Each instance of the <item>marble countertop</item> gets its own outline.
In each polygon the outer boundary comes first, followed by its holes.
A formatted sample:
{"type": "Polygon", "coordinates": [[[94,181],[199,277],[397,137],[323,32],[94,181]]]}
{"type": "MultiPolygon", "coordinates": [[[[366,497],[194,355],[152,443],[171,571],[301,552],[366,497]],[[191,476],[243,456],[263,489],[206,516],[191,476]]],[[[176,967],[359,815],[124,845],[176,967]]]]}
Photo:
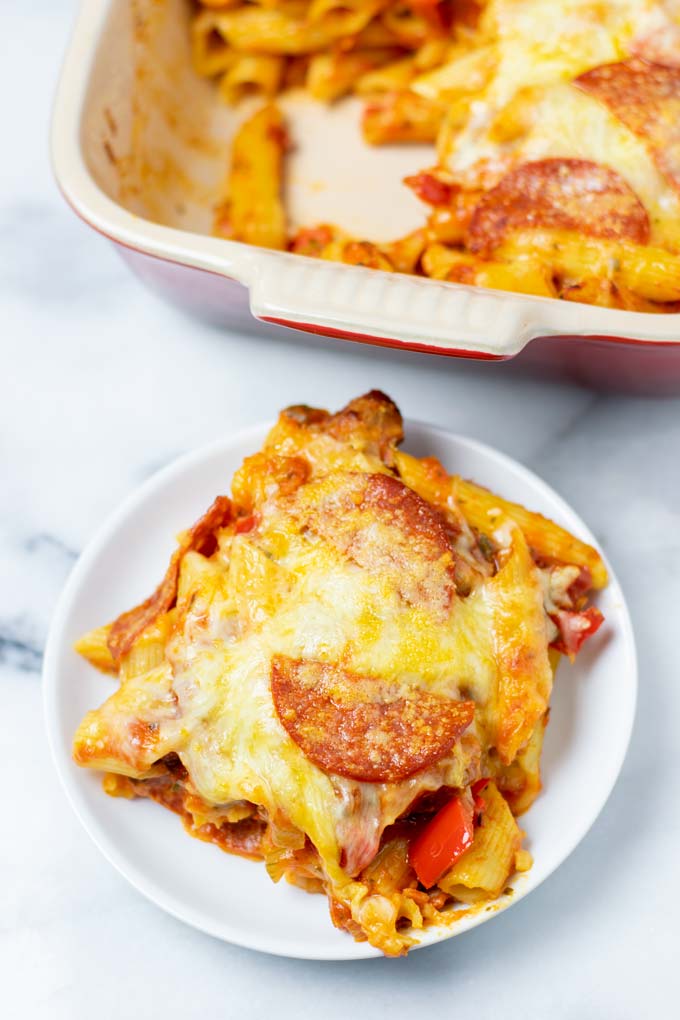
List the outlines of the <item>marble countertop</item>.
{"type": "Polygon", "coordinates": [[[0,332],[4,369],[0,377],[2,525],[0,535],[0,754],[7,777],[0,826],[0,1004],[5,1017],[68,1020],[123,1017],[262,1016],[270,1010],[283,1020],[320,1010],[325,1020],[358,1015],[430,1014],[490,1019],[670,1016],[677,1001],[678,926],[672,905],[680,900],[680,769],[676,728],[680,719],[676,618],[680,603],[680,401],[613,396],[509,375],[507,370],[403,355],[330,341],[228,334],[181,316],[142,288],[107,243],[81,224],[62,201],[50,176],[46,138],[54,83],[75,4],[40,2],[3,8],[4,54],[0,66],[1,92],[10,98],[21,82],[22,103],[7,104],[0,175],[0,332]],[[373,385],[389,391],[406,413],[492,443],[541,474],[572,503],[599,536],[627,591],[639,646],[641,689],[632,743],[620,780],[595,827],[561,869],[527,900],[478,930],[400,961],[324,964],[274,958],[222,944],[171,919],[138,895],[105,861],[75,819],[54,774],[43,729],[40,681],[42,649],[54,604],[73,562],[102,521],[136,485],[179,453],[272,415],[286,403],[308,401],[334,407],[373,385]]]}

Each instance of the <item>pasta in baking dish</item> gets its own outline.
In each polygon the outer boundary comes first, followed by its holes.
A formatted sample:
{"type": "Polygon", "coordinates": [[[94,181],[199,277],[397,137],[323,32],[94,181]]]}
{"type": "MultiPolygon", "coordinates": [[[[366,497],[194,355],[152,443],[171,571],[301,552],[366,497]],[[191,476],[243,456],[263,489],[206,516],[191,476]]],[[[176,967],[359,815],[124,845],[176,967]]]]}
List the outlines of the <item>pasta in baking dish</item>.
{"type": "Polygon", "coordinates": [[[445,919],[448,907],[496,898],[515,874],[532,865],[515,817],[528,809],[540,790],[540,756],[554,673],[560,654],[572,657],[603,620],[597,608],[586,606],[588,593],[607,584],[606,568],[596,550],[541,516],[448,472],[435,458],[418,459],[400,450],[403,423],[396,405],[380,392],[370,392],[334,414],[300,405],[283,411],[260,451],[247,458],[232,480],[231,496],[219,495],[198,522],[180,536],[163,581],[145,602],[82,638],[75,647],[95,666],[118,677],[118,685],[101,707],[86,714],[74,738],[75,762],[104,772],[104,789],[113,796],[150,798],[180,814],[188,832],[229,852],[264,861],[270,876],[327,895],[333,924],[391,955],[403,955],[413,943],[413,931],[445,919]]]}
{"type": "Polygon", "coordinates": [[[254,91],[267,101],[236,134],[225,199],[216,212],[215,233],[224,237],[337,261],[505,290],[645,312],[680,310],[680,4],[675,0],[254,0],[203,0],[192,23],[194,63],[199,74],[219,78],[220,94],[231,103],[254,91]],[[367,144],[432,143],[432,166],[404,181],[430,210],[423,228],[387,244],[347,235],[339,224],[310,224],[294,231],[288,224],[282,195],[287,141],[285,117],[273,103],[276,94],[299,85],[327,104],[351,92],[365,98],[362,129],[367,144]]]}

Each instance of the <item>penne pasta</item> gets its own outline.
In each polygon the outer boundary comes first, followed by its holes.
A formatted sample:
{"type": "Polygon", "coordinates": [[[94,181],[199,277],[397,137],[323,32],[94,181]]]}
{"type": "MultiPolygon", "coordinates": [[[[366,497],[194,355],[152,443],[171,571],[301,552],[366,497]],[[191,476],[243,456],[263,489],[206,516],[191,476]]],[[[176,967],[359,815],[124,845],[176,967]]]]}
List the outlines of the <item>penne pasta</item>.
{"type": "Polygon", "coordinates": [[[398,272],[411,273],[415,272],[426,244],[426,238],[425,231],[421,229],[415,231],[396,241],[384,244],[380,246],[383,253],[393,267],[398,272]]]}
{"type": "Polygon", "coordinates": [[[499,514],[509,517],[520,527],[531,549],[540,557],[585,567],[589,570],[594,588],[603,588],[607,583],[607,573],[605,565],[596,549],[575,537],[571,533],[539,514],[530,511],[505,499],[499,499],[491,493],[472,482],[456,477],[453,481],[453,490],[457,502],[469,523],[481,532],[488,530],[499,514]]]}
{"type": "Polygon", "coordinates": [[[481,792],[485,807],[471,847],[439,882],[439,887],[459,901],[470,903],[500,894],[515,870],[516,856],[520,848],[521,833],[507,803],[492,780],[481,792]]]}
{"type": "Polygon", "coordinates": [[[163,662],[175,615],[174,611],[170,610],[157,618],[136,640],[129,651],[121,657],[119,666],[121,682],[125,682],[129,678],[143,675],[155,669],[163,662]]]}
{"type": "Polygon", "coordinates": [[[665,250],[634,244],[584,236],[574,232],[555,230],[525,230],[512,235],[495,250],[497,256],[508,260],[522,258],[540,251],[545,259],[560,273],[576,281],[587,275],[594,275],[621,284],[632,292],[651,301],[671,302],[680,300],[680,257],[665,250]]]}
{"type": "Polygon", "coordinates": [[[605,588],[608,579],[605,565],[596,549],[580,540],[563,528],[539,514],[498,496],[468,480],[449,475],[435,458],[420,460],[400,450],[395,453],[395,462],[400,475],[408,485],[443,509],[447,509],[453,504],[458,507],[469,524],[479,533],[488,534],[500,516],[508,517],[519,526],[529,546],[536,555],[545,559],[588,568],[594,588],[605,588]]]}
{"type": "Polygon", "coordinates": [[[544,615],[543,593],[526,539],[518,526],[508,518],[500,517],[493,534],[503,533],[510,544],[494,577],[489,582],[486,601],[497,620],[494,645],[494,657],[497,673],[496,689],[487,710],[491,718],[491,741],[504,765],[510,764],[530,738],[536,725],[546,712],[552,685],[552,672],[546,647],[538,636],[544,615]]]}
{"type": "Polygon", "coordinates": [[[433,142],[444,114],[439,104],[423,98],[407,90],[378,95],[366,105],[362,120],[362,130],[364,138],[369,144],[377,145],[398,142],[433,142]]]}
{"type": "Polygon", "coordinates": [[[75,644],[75,650],[97,669],[117,676],[118,668],[108,646],[108,639],[110,631],[110,624],[92,630],[83,635],[75,644]]]}
{"type": "Polygon", "coordinates": [[[425,5],[419,6],[413,3],[404,3],[398,2],[384,5],[385,9],[381,16],[382,23],[392,32],[402,45],[412,48],[416,48],[423,45],[432,35],[444,35],[445,31],[444,23],[440,18],[438,13],[439,9],[437,4],[431,4],[429,8],[425,5]]]}
{"type": "Polygon", "coordinates": [[[354,91],[360,95],[373,95],[377,93],[390,93],[406,90],[416,74],[415,57],[407,56],[361,74],[354,86],[354,91]]]}
{"type": "Polygon", "coordinates": [[[380,247],[370,242],[349,240],[340,238],[333,241],[322,250],[321,257],[327,260],[342,262],[346,264],[364,266],[370,268],[391,272],[394,268],[388,257],[381,251],[380,247]]]}
{"type": "Polygon", "coordinates": [[[275,55],[302,55],[324,50],[340,39],[360,32],[371,20],[372,12],[366,7],[355,10],[341,8],[319,20],[310,20],[305,17],[296,17],[279,10],[245,6],[236,10],[214,15],[215,28],[227,43],[236,50],[275,55]]]}
{"type": "Polygon", "coordinates": [[[325,22],[330,23],[336,20],[347,18],[348,15],[352,16],[351,26],[359,25],[357,31],[364,27],[379,11],[387,5],[387,0],[311,0],[306,13],[306,19],[311,23],[325,22]]]}
{"type": "Polygon", "coordinates": [[[523,814],[531,807],[541,790],[540,760],[548,717],[547,713],[537,721],[533,732],[526,745],[509,765],[500,765],[494,773],[495,781],[515,816],[523,814]]]}
{"type": "Polygon", "coordinates": [[[227,203],[219,209],[216,228],[222,236],[266,247],[281,249],[286,247],[287,237],[285,215],[281,194],[283,175],[283,154],[286,143],[285,130],[282,115],[275,106],[269,104],[244,123],[237,134],[233,144],[231,169],[229,174],[227,203]]]}
{"type": "Polygon", "coordinates": [[[325,102],[331,102],[352,91],[359,82],[372,71],[389,63],[400,51],[393,49],[375,49],[367,50],[353,50],[346,52],[323,53],[312,56],[309,62],[306,80],[306,88],[313,97],[325,102]]]}
{"type": "Polygon", "coordinates": [[[191,49],[193,67],[198,74],[206,77],[210,77],[222,73],[230,67],[235,59],[235,54],[228,42],[220,33],[216,27],[214,14],[210,11],[205,11],[197,16],[192,25],[191,49]]]}
{"type": "Polygon", "coordinates": [[[489,288],[550,297],[558,296],[552,281],[549,268],[541,264],[538,258],[521,262],[506,263],[481,260],[465,252],[446,247],[440,243],[427,247],[423,257],[423,267],[425,274],[433,278],[453,282],[472,284],[489,288]]]}
{"type": "Polygon", "coordinates": [[[245,54],[237,56],[234,62],[221,79],[219,89],[221,97],[230,103],[236,103],[245,96],[254,93],[270,98],[276,95],[280,88],[285,68],[285,58],[276,56],[245,54]]]}
{"type": "Polygon", "coordinates": [[[450,101],[464,95],[475,93],[483,89],[492,74],[497,54],[494,47],[489,46],[463,53],[458,53],[449,61],[438,68],[427,72],[416,78],[413,84],[413,90],[428,100],[450,101]]]}

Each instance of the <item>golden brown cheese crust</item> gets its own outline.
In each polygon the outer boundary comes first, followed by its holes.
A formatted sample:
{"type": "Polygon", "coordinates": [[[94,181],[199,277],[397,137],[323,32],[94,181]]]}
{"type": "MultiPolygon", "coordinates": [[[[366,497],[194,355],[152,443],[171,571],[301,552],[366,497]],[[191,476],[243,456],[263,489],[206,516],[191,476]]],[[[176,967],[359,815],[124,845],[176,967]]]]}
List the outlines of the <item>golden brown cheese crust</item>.
{"type": "Polygon", "coordinates": [[[645,141],[659,169],[676,191],[680,191],[680,67],[655,64],[637,58],[622,62],[596,67],[580,76],[576,81],[576,87],[602,102],[633,132],[645,141]]]}
{"type": "Polygon", "coordinates": [[[349,473],[333,474],[306,487],[291,505],[290,512],[307,529],[327,542],[340,553],[363,569],[380,576],[398,591],[404,600],[413,605],[426,603],[442,613],[448,612],[454,592],[454,557],[449,536],[442,516],[398,479],[386,474],[349,473]]]}
{"type": "Polygon", "coordinates": [[[497,185],[486,193],[475,207],[467,233],[467,244],[471,251],[488,255],[513,231],[534,227],[579,231],[590,236],[648,244],[650,231],[648,214],[636,194],[621,176],[606,167],[582,159],[545,159],[522,164],[508,173],[497,185]]]}

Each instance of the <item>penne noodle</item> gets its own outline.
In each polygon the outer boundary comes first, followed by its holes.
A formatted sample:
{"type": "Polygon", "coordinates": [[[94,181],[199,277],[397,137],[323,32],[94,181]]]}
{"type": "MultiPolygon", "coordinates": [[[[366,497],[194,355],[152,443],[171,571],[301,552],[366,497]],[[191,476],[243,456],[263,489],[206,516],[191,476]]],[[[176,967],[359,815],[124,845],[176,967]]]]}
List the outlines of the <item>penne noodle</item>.
{"type": "Polygon", "coordinates": [[[285,58],[274,56],[247,54],[239,54],[230,68],[221,79],[219,89],[221,97],[229,103],[236,103],[245,96],[252,93],[260,94],[268,98],[275,96],[279,90],[282,81],[285,65],[285,58]]]}
{"type": "Polygon", "coordinates": [[[530,738],[536,725],[546,712],[552,685],[552,672],[544,639],[538,638],[545,619],[542,588],[526,538],[514,521],[501,515],[496,520],[494,535],[500,532],[509,543],[497,572],[488,583],[485,604],[493,611],[496,621],[494,656],[497,673],[497,686],[491,705],[486,707],[491,717],[486,721],[491,733],[491,740],[503,764],[509,765],[530,738]],[[533,593],[531,602],[528,592],[533,593]]]}
{"type": "Polygon", "coordinates": [[[377,97],[366,105],[362,119],[362,130],[364,138],[369,144],[375,145],[399,142],[419,143],[435,141],[443,115],[442,106],[407,90],[388,93],[377,97]]]}
{"type": "Polygon", "coordinates": [[[400,51],[393,49],[373,49],[371,50],[355,50],[344,52],[323,53],[312,56],[309,62],[306,80],[306,86],[309,93],[315,98],[325,102],[331,102],[352,91],[358,79],[360,80],[370,72],[389,63],[400,51]]]}
{"type": "Polygon", "coordinates": [[[391,272],[394,268],[390,261],[377,245],[370,242],[340,239],[330,243],[323,251],[321,257],[327,260],[342,262],[346,264],[362,266],[391,272]]]}
{"type": "Polygon", "coordinates": [[[164,659],[166,646],[172,631],[175,614],[172,610],[160,616],[137,638],[129,651],[120,658],[120,672],[121,682],[125,682],[128,678],[140,676],[160,666],[164,659]]]}
{"type": "MultiPolygon", "coordinates": [[[[520,751],[512,763],[506,766],[500,766],[494,774],[496,783],[512,811],[513,815],[518,816],[526,812],[534,802],[541,790],[540,760],[548,717],[547,712],[536,724],[535,728],[524,749],[520,751]]],[[[560,656],[551,649],[549,653],[551,660],[553,655],[560,656]]]]}
{"type": "Polygon", "coordinates": [[[366,49],[401,45],[397,36],[392,32],[378,19],[374,19],[352,37],[342,41],[340,45],[344,48],[349,49],[355,48],[366,49]]]}
{"type": "MultiPolygon", "coordinates": [[[[476,262],[474,257],[464,252],[435,243],[428,246],[423,254],[422,263],[423,269],[426,275],[436,280],[447,280],[452,272],[466,269],[470,278],[467,282],[473,282],[471,278],[474,274],[476,262]]],[[[460,278],[459,282],[463,282],[460,278]]]]}
{"type": "Polygon", "coordinates": [[[419,229],[393,242],[385,243],[380,246],[381,250],[390,263],[397,272],[411,273],[415,271],[425,247],[426,243],[425,230],[419,229]]]}
{"type": "Polygon", "coordinates": [[[416,48],[424,44],[434,32],[444,35],[443,25],[433,23],[432,19],[418,12],[415,4],[397,3],[387,6],[381,16],[382,23],[394,34],[401,44],[410,48],[416,48]]]}
{"type": "Polygon", "coordinates": [[[353,15],[361,25],[361,29],[383,8],[387,5],[387,0],[311,0],[306,15],[306,20],[312,23],[325,22],[329,23],[340,18],[345,18],[349,15],[353,15]]]}
{"type": "Polygon", "coordinates": [[[495,525],[495,520],[501,515],[510,518],[519,526],[534,554],[546,559],[588,568],[592,577],[593,587],[598,589],[606,586],[608,578],[605,565],[597,550],[543,516],[496,495],[474,483],[448,474],[439,462],[431,458],[420,460],[400,450],[395,453],[395,462],[401,478],[425,498],[444,509],[453,501],[470,525],[480,533],[487,534],[495,525]]]}
{"type": "Polygon", "coordinates": [[[83,635],[74,645],[75,650],[97,669],[110,674],[117,675],[118,669],[108,646],[108,638],[110,631],[110,624],[92,630],[83,635]]]}
{"type": "Polygon", "coordinates": [[[604,588],[608,580],[605,564],[595,548],[580,540],[552,521],[519,505],[498,497],[470,481],[455,476],[453,480],[453,490],[456,500],[468,522],[479,531],[483,532],[493,525],[494,518],[500,513],[509,517],[520,527],[529,545],[535,554],[543,558],[589,568],[594,588],[604,588]]]}
{"type": "Polygon", "coordinates": [[[548,268],[537,257],[531,260],[508,263],[481,260],[465,252],[445,247],[441,244],[433,244],[426,249],[423,259],[423,268],[426,274],[432,278],[454,282],[483,286],[487,288],[548,297],[556,297],[557,293],[548,268]]]}
{"type": "Polygon", "coordinates": [[[467,95],[478,92],[484,88],[492,73],[496,56],[495,47],[485,47],[468,52],[464,55],[458,55],[447,63],[416,78],[413,84],[413,90],[427,99],[449,101],[462,95],[467,95]]]}
{"type": "Polygon", "coordinates": [[[361,75],[355,83],[354,90],[358,95],[370,95],[378,93],[401,91],[408,87],[416,72],[414,57],[408,56],[384,65],[375,70],[369,71],[361,75]]]}
{"type": "Polygon", "coordinates": [[[322,20],[312,21],[305,18],[298,18],[278,10],[253,7],[244,7],[237,10],[214,15],[215,28],[231,47],[241,51],[275,55],[303,55],[327,49],[330,45],[344,37],[356,34],[371,20],[372,12],[366,8],[355,10],[338,10],[322,20]]]}
{"type": "Polygon", "coordinates": [[[234,139],[229,177],[227,202],[217,211],[216,232],[225,237],[269,248],[282,249],[286,247],[287,239],[285,214],[281,195],[283,176],[283,156],[286,144],[285,128],[281,112],[274,106],[269,104],[244,123],[234,139]]]}
{"type": "Polygon", "coordinates": [[[585,236],[576,232],[540,229],[520,231],[510,236],[496,249],[496,256],[509,260],[526,257],[540,251],[544,258],[559,272],[577,281],[587,275],[619,282],[629,290],[651,301],[668,302],[680,300],[680,257],[662,249],[619,241],[613,241],[585,236]]]}
{"type": "Polygon", "coordinates": [[[216,28],[214,13],[206,10],[193,21],[191,33],[191,45],[192,63],[195,71],[201,76],[210,77],[222,73],[231,66],[237,57],[228,42],[216,28]]]}
{"type": "Polygon", "coordinates": [[[494,782],[490,781],[482,792],[485,807],[471,847],[438,882],[439,887],[456,899],[465,902],[472,902],[500,894],[516,868],[516,855],[520,849],[521,834],[511,810],[494,782]]]}

